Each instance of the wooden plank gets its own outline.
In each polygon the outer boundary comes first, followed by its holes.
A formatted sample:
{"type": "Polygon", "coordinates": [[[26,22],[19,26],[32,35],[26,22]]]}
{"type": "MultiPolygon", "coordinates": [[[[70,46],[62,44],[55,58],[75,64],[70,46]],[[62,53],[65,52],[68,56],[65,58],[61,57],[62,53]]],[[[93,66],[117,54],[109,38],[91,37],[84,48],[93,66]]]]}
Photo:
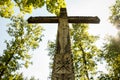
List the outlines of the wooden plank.
{"type": "MultiPolygon", "coordinates": [[[[67,16],[68,22],[69,23],[99,23],[100,21],[100,20],[96,15],[95,17],[87,16],[83,17],[85,16],[69,16],[68,18],[67,16]]],[[[31,17],[28,19],[28,23],[58,23],[59,17],[52,16],[44,17],[39,16],[37,17],[31,17]]]]}
{"type": "Polygon", "coordinates": [[[99,23],[100,21],[100,20],[97,16],[93,17],[89,16],[72,16],[68,17],[68,22],[71,23],[99,23]]]}
{"type": "Polygon", "coordinates": [[[58,17],[44,17],[38,16],[40,17],[31,17],[28,19],[28,23],[58,23],[58,17]]]}

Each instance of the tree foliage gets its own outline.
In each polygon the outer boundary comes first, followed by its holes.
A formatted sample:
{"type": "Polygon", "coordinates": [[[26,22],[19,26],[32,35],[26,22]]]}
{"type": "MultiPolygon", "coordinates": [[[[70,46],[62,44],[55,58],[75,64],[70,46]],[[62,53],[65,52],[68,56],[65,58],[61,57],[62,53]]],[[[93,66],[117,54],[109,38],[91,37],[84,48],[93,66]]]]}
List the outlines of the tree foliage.
{"type": "Polygon", "coordinates": [[[23,17],[24,16],[18,15],[20,16],[13,16],[11,19],[12,22],[8,25],[8,29],[7,31],[9,35],[10,35],[12,39],[9,41],[6,40],[5,43],[6,43],[6,47],[7,47],[0,59],[0,80],[2,79],[13,80],[15,78],[16,78],[16,71],[24,65],[27,68],[30,63],[31,63],[30,61],[31,55],[30,57],[29,50],[32,49],[36,49],[39,45],[39,41],[41,41],[41,34],[43,29],[42,28],[40,25],[31,25],[26,22],[23,17]],[[12,78],[13,78],[13,79],[9,79],[12,78]]]}
{"type": "Polygon", "coordinates": [[[20,11],[24,13],[31,13],[33,9],[40,8],[46,4],[46,7],[48,11],[57,15],[59,14],[59,10],[61,7],[65,7],[65,1],[63,0],[0,0],[0,15],[1,17],[10,18],[15,12],[16,8],[19,8],[20,11]]]}
{"type": "Polygon", "coordinates": [[[74,63],[75,69],[76,79],[81,79],[90,80],[90,74],[93,75],[95,71],[96,67],[95,59],[94,59],[96,55],[100,52],[99,51],[95,45],[94,42],[96,41],[98,37],[97,36],[93,36],[88,33],[88,25],[84,24],[73,24],[73,29],[71,29],[72,46],[72,50],[74,58],[74,63]]]}
{"type": "Polygon", "coordinates": [[[56,13],[54,14],[59,15],[60,11],[60,8],[65,8],[66,7],[65,0],[46,0],[47,10],[52,13],[56,13]]]}
{"type": "MultiPolygon", "coordinates": [[[[89,34],[87,30],[88,30],[88,25],[84,24],[73,24],[71,30],[70,28],[71,38],[72,49],[73,55],[73,59],[75,71],[76,80],[80,79],[81,80],[90,80],[90,76],[89,76],[90,74],[93,75],[96,69],[95,57],[99,52],[99,51],[95,45],[94,43],[97,39],[98,38],[97,36],[93,36],[89,34]]],[[[55,51],[55,46],[56,48],[55,42],[50,42],[49,40],[48,44],[48,48],[49,54],[51,58],[52,59],[53,59],[55,51]]],[[[51,63],[50,66],[52,66],[51,63]]]]}
{"type": "Polygon", "coordinates": [[[116,80],[120,78],[120,66],[119,68],[120,64],[120,53],[119,55],[120,51],[120,44],[119,46],[120,41],[120,37],[115,38],[117,37],[108,37],[108,41],[107,42],[109,43],[104,44],[104,48],[103,46],[104,51],[103,52],[104,58],[107,62],[109,71],[109,75],[114,76],[112,77],[118,78],[116,80]]]}
{"type": "Polygon", "coordinates": [[[112,24],[113,23],[115,26],[116,24],[119,28],[120,22],[120,8],[119,10],[120,6],[120,0],[116,0],[115,4],[110,7],[111,12],[111,16],[109,18],[112,24]]]}
{"type": "Polygon", "coordinates": [[[102,74],[102,72],[98,78],[98,80],[116,80],[112,78],[114,77],[112,77],[108,74],[102,74]]]}
{"type": "MultiPolygon", "coordinates": [[[[107,38],[107,43],[104,44],[103,51],[103,58],[107,61],[109,73],[110,76],[116,80],[120,79],[120,67],[119,69],[120,63],[120,58],[119,60],[120,54],[119,55],[120,49],[120,45],[119,47],[120,39],[120,33],[118,29],[118,33],[117,36],[114,37],[110,36],[107,38]]],[[[120,8],[119,10],[120,6],[120,0],[116,0],[115,4],[110,7],[111,12],[111,16],[109,18],[112,24],[114,24],[119,30],[120,24],[120,8]]]]}

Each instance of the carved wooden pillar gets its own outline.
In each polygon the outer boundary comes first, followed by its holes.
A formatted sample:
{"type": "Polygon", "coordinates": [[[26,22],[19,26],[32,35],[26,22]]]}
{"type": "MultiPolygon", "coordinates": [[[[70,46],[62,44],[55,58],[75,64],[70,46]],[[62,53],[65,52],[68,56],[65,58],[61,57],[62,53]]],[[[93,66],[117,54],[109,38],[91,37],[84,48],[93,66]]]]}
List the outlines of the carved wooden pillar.
{"type": "Polygon", "coordinates": [[[56,51],[56,52],[54,56],[54,61],[52,75],[52,80],[75,80],[74,74],[73,63],[72,55],[71,50],[71,45],[70,41],[69,28],[67,16],[65,7],[64,9],[62,9],[60,14],[61,14],[59,18],[58,28],[57,39],[56,46],[57,44],[56,51]]]}

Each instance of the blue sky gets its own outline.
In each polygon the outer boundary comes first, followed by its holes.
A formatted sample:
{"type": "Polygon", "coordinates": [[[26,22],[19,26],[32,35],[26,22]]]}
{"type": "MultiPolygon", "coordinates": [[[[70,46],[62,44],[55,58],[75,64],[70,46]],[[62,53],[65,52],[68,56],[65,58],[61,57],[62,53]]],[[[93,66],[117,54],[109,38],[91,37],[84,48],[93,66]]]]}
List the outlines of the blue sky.
{"type": "MultiPolygon", "coordinates": [[[[111,35],[115,35],[117,31],[113,25],[109,23],[108,16],[109,18],[110,13],[109,6],[110,6],[116,1],[114,0],[66,0],[67,6],[67,12],[69,16],[97,16],[99,17],[101,21],[100,24],[89,24],[90,28],[89,30],[90,34],[97,35],[99,35],[101,40],[97,41],[96,45],[98,45],[98,47],[102,46],[104,36],[109,34],[111,35]]],[[[30,51],[30,54],[31,52],[33,56],[31,60],[32,62],[33,60],[33,65],[30,65],[28,69],[23,68],[19,71],[24,73],[24,76],[30,77],[31,76],[35,76],[35,77],[40,79],[41,80],[47,80],[47,79],[49,75],[50,70],[49,69],[49,64],[50,60],[48,54],[47,48],[47,44],[48,40],[50,40],[54,41],[56,38],[57,28],[57,24],[41,24],[45,30],[43,33],[44,35],[42,42],[40,42],[40,47],[37,49],[33,51],[30,51]]],[[[0,25],[1,23],[0,32],[1,36],[0,37],[0,53],[1,55],[4,48],[5,50],[5,47],[4,40],[8,40],[10,39],[6,32],[6,30],[7,28],[5,27],[8,22],[9,24],[9,20],[2,18],[0,18],[0,25]]],[[[52,14],[48,13],[44,6],[42,9],[40,9],[34,10],[32,14],[27,14],[26,17],[27,18],[31,16],[52,16],[52,14]]]]}

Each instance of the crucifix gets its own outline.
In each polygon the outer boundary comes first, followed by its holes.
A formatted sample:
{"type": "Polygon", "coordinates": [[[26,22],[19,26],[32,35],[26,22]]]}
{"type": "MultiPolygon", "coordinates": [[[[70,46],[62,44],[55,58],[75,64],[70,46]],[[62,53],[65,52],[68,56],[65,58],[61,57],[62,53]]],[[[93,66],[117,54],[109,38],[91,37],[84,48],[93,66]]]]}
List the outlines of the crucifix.
{"type": "Polygon", "coordinates": [[[51,80],[75,80],[75,75],[73,66],[73,62],[71,48],[70,38],[69,31],[69,27],[68,23],[99,23],[100,21],[100,20],[97,16],[93,17],[89,16],[82,17],[84,16],[67,16],[66,8],[61,8],[60,11],[60,15],[57,17],[53,16],[41,17],[43,16],[39,17],[41,16],[35,17],[31,17],[28,19],[28,23],[58,23],[57,39],[56,42],[56,51],[54,56],[54,60],[52,74],[51,80]]]}

